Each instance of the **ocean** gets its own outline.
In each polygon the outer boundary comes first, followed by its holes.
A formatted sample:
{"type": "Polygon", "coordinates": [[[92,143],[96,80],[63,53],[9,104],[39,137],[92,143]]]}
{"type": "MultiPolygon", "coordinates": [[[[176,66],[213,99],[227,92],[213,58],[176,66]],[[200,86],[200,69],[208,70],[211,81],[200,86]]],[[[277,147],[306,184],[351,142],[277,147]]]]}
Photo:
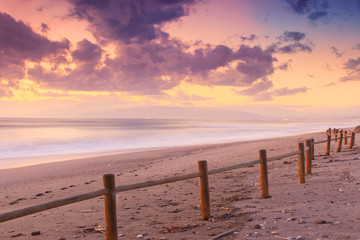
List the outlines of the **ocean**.
{"type": "Polygon", "coordinates": [[[242,122],[230,121],[226,122],[191,120],[157,119],[57,119],[35,118],[0,118],[1,137],[0,142],[0,169],[31,165],[47,162],[59,161],[87,156],[92,156],[134,151],[145,149],[164,148],[168,147],[215,143],[261,139],[286,136],[317,131],[324,131],[330,127],[353,127],[355,123],[336,124],[324,122],[313,123],[281,121],[283,122],[242,122]]]}

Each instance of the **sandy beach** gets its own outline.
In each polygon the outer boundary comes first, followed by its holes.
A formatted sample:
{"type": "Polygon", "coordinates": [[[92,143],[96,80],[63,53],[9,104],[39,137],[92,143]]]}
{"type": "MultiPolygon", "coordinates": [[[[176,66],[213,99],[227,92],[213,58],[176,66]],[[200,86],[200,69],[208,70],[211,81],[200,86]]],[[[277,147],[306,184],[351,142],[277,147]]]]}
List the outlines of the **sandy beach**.
{"type": "MultiPolygon", "coordinates": [[[[354,149],[349,149],[348,145],[344,145],[341,153],[336,152],[337,143],[333,142],[330,156],[325,156],[325,143],[315,145],[315,158],[311,175],[306,175],[306,184],[298,184],[297,175],[297,156],[269,163],[269,190],[272,197],[267,199],[260,199],[258,166],[244,168],[209,176],[210,185],[211,221],[200,221],[198,180],[194,179],[119,193],[117,197],[118,231],[120,239],[208,239],[235,228],[235,233],[222,239],[292,239],[356,239],[360,239],[357,229],[360,222],[358,204],[360,197],[360,174],[358,170],[360,166],[360,140],[357,135],[354,149]]],[[[267,149],[268,158],[297,150],[297,143],[313,137],[316,141],[327,139],[325,131],[319,133],[252,141],[162,149],[51,163],[19,168],[0,170],[0,213],[6,212],[88,192],[102,189],[102,174],[115,173],[117,186],[196,172],[198,160],[207,160],[209,169],[217,168],[258,159],[258,150],[267,149]]],[[[0,239],[104,239],[104,235],[101,231],[104,225],[103,198],[97,198],[31,215],[0,224],[0,239]]]]}

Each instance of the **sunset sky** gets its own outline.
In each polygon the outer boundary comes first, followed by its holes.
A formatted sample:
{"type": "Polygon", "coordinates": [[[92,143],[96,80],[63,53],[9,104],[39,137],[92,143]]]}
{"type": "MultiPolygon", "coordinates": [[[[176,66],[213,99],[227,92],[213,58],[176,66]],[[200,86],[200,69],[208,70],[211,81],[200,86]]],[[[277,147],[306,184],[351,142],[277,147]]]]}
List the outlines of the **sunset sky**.
{"type": "Polygon", "coordinates": [[[180,117],[189,118],[202,116],[209,117],[240,118],[248,113],[287,119],[299,118],[344,117],[360,118],[360,4],[359,0],[170,0],[0,0],[0,117],[180,117]]]}

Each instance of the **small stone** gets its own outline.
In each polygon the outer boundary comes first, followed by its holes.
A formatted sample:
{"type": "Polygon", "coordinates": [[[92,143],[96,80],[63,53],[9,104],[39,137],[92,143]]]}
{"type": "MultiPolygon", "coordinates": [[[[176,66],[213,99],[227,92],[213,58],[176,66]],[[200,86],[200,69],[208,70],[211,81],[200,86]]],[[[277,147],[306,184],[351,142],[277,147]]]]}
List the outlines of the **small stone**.
{"type": "Polygon", "coordinates": [[[305,220],[301,219],[297,222],[300,224],[305,224],[306,223],[305,220]]]}
{"type": "Polygon", "coordinates": [[[166,237],[162,237],[159,239],[163,240],[167,240],[167,238],[166,237]]]}
{"type": "Polygon", "coordinates": [[[261,225],[259,224],[257,224],[253,226],[255,227],[253,228],[257,229],[261,229],[261,225]]]}
{"type": "Polygon", "coordinates": [[[278,235],[280,233],[277,231],[271,231],[271,233],[269,234],[274,235],[278,235]]]}
{"type": "Polygon", "coordinates": [[[63,237],[58,237],[57,240],[67,240],[63,237]]]}
{"type": "Polygon", "coordinates": [[[298,240],[305,240],[307,239],[303,237],[300,235],[295,239],[298,240]]]}
{"type": "Polygon", "coordinates": [[[325,224],[328,222],[325,220],[318,220],[314,223],[319,224],[325,224]]]}
{"type": "Polygon", "coordinates": [[[145,237],[141,234],[137,235],[137,238],[141,238],[145,237]]]}
{"type": "Polygon", "coordinates": [[[34,231],[36,232],[31,232],[31,236],[36,236],[41,234],[41,232],[39,231],[34,231]]]}
{"type": "Polygon", "coordinates": [[[125,234],[118,234],[118,237],[125,237],[125,234]]]}
{"type": "Polygon", "coordinates": [[[287,221],[296,221],[297,219],[293,217],[292,218],[288,218],[287,221]]]}
{"type": "Polygon", "coordinates": [[[45,195],[43,193],[39,193],[35,195],[37,196],[37,197],[45,195]]]}

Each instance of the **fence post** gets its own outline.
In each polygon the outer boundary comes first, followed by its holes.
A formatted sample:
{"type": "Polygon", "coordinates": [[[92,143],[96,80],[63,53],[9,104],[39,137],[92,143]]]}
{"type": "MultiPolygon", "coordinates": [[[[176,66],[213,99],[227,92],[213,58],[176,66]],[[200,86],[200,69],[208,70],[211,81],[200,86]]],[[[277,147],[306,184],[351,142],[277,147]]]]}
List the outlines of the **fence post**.
{"type": "Polygon", "coordinates": [[[304,143],[298,143],[298,150],[302,152],[299,154],[298,155],[298,179],[299,183],[305,183],[305,164],[304,147],[304,143]]]}
{"type": "Polygon", "coordinates": [[[311,159],[314,160],[315,158],[315,148],[314,150],[315,146],[314,138],[311,138],[311,159]]]}
{"type": "Polygon", "coordinates": [[[338,143],[337,152],[341,152],[341,149],[343,137],[343,131],[340,131],[340,138],[338,143]]]}
{"type": "Polygon", "coordinates": [[[347,145],[347,131],[344,131],[344,145],[347,145]]]}
{"type": "Polygon", "coordinates": [[[328,135],[327,138],[326,151],[326,155],[330,155],[330,151],[331,141],[331,135],[328,135]]]}
{"type": "Polygon", "coordinates": [[[356,133],[352,132],[351,137],[349,148],[351,149],[354,145],[355,141],[355,134],[356,133]]]}
{"type": "Polygon", "coordinates": [[[200,202],[201,216],[201,220],[207,220],[211,217],[210,208],[210,200],[209,187],[208,174],[207,165],[207,161],[203,160],[204,161],[198,161],[198,170],[200,174],[199,181],[200,202]]]}
{"type": "Polygon", "coordinates": [[[337,137],[338,129],[334,128],[335,140],[336,143],[337,141],[337,137]]]}
{"type": "Polygon", "coordinates": [[[105,239],[108,240],[118,240],[117,227],[116,205],[115,177],[114,174],[106,174],[104,175],[103,176],[103,184],[104,188],[108,189],[110,191],[108,193],[104,195],[104,203],[105,223],[105,239]]]}
{"type": "Polygon", "coordinates": [[[259,150],[259,158],[261,161],[259,165],[260,185],[261,198],[263,199],[271,197],[269,195],[268,179],[267,162],[267,155],[266,150],[259,150]]]}
{"type": "Polygon", "coordinates": [[[312,156],[311,141],[312,140],[308,139],[307,138],[305,146],[309,148],[308,149],[305,154],[305,166],[306,174],[311,174],[312,160],[312,156]]]}

